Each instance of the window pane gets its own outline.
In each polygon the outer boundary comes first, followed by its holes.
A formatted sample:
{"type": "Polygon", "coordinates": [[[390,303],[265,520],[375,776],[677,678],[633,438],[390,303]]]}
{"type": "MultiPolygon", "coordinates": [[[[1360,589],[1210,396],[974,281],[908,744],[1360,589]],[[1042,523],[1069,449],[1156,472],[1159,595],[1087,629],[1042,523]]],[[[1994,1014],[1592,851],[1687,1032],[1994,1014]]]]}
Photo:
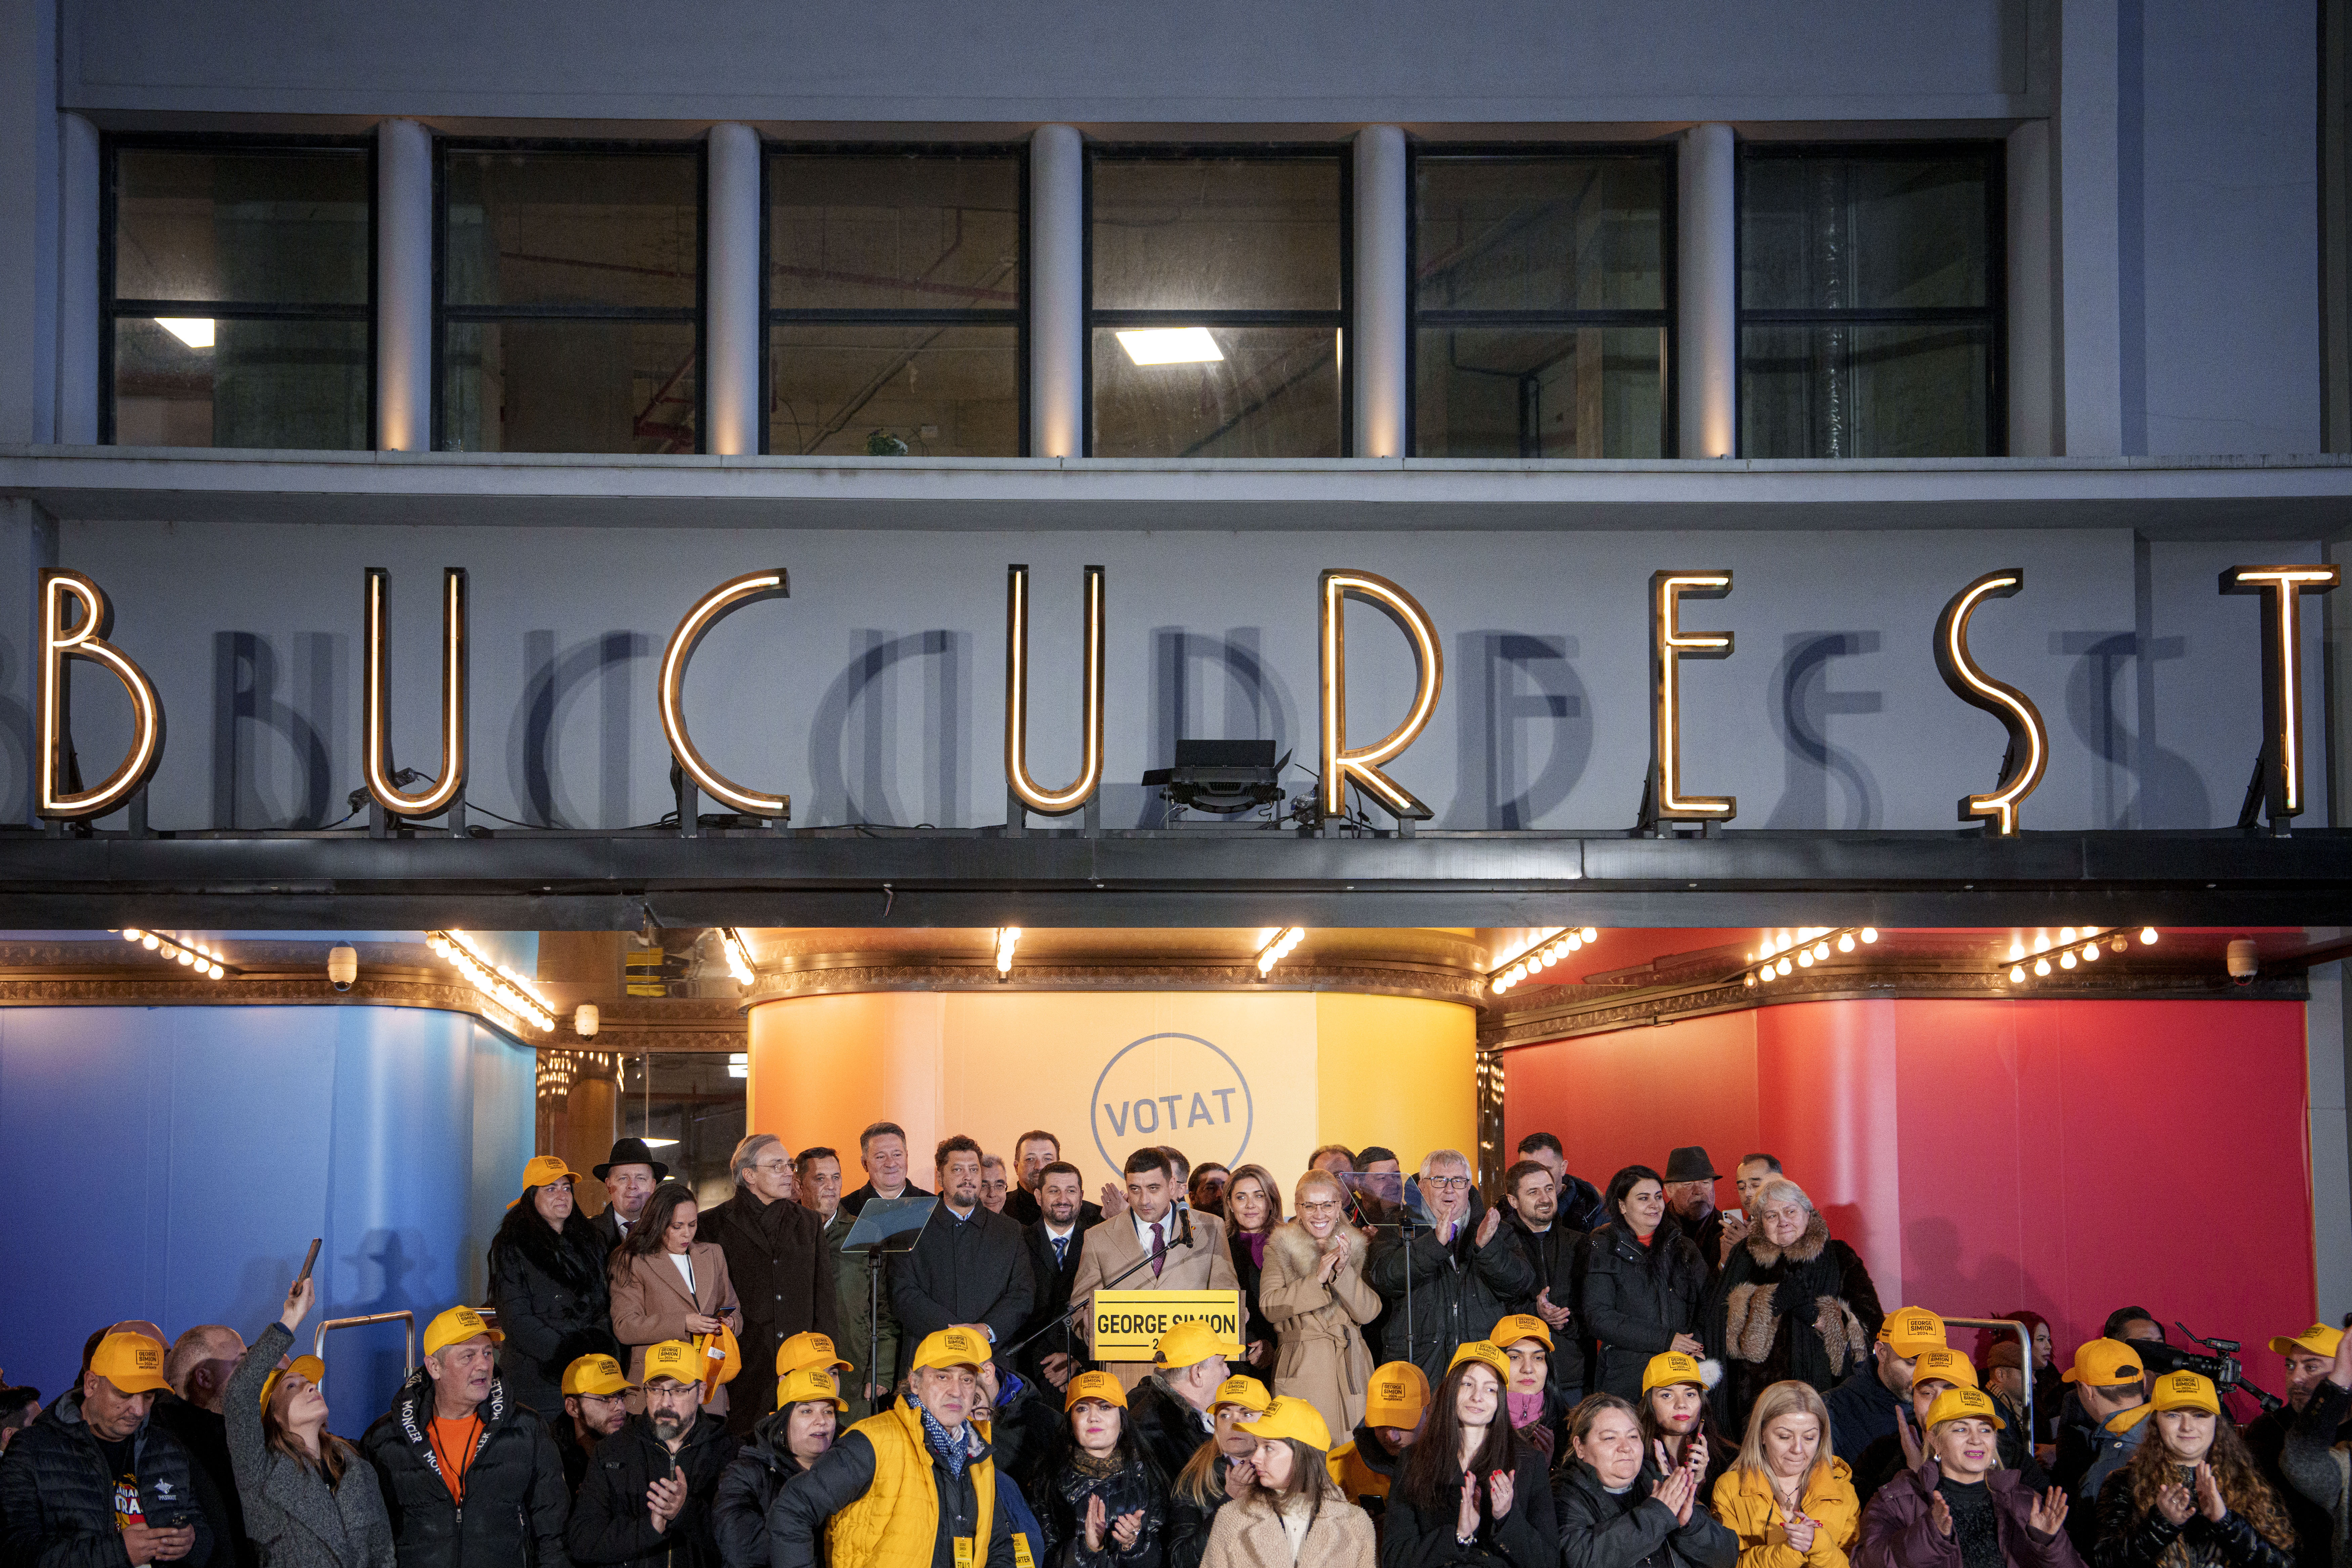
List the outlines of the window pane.
{"type": "Polygon", "coordinates": [[[1545,328],[1515,329],[1423,329],[1416,334],[1415,449],[1420,456],[1465,458],[1655,458],[1664,456],[1664,371],[1665,332],[1662,328],[1545,328]]]}
{"type": "Polygon", "coordinates": [[[698,391],[696,328],[686,322],[538,321],[452,323],[445,344],[443,375],[445,449],[595,453],[692,453],[697,447],[698,391]]]}
{"type": "Polygon", "coordinates": [[[1338,310],[1341,304],[1341,239],[1340,166],[1337,159],[1258,160],[1226,158],[1155,160],[1097,158],[1092,169],[1092,304],[1102,310],[1338,310]]]}
{"type": "Polygon", "coordinates": [[[1416,162],[1415,225],[1417,308],[1427,310],[1475,309],[1536,310],[1664,309],[1663,165],[1656,159],[1587,158],[1484,160],[1423,157],[1416,162]]]}
{"type": "Polygon", "coordinates": [[[362,151],[263,152],[121,150],[117,158],[114,289],[115,297],[267,304],[366,303],[370,297],[370,200],[367,155],[362,151]]]}
{"type": "Polygon", "coordinates": [[[113,377],[114,439],[118,445],[363,450],[371,445],[368,323],[362,321],[257,321],[185,319],[178,334],[147,317],[116,319],[113,377]]]}
{"type": "Polygon", "coordinates": [[[771,304],[781,309],[1016,310],[1021,303],[1020,163],[1013,157],[777,155],[769,158],[771,304]]]}
{"type": "Polygon", "coordinates": [[[1741,304],[1749,309],[1936,307],[1979,306],[1989,301],[1988,163],[1984,158],[1946,156],[1916,158],[1753,157],[1745,163],[1741,226],[1741,304]]]}
{"type": "Polygon", "coordinates": [[[914,456],[1019,456],[1019,330],[1010,325],[972,327],[799,324],[772,326],[769,450],[779,455],[890,455],[900,442],[914,456]]]}
{"type": "Polygon", "coordinates": [[[695,155],[455,151],[448,155],[446,172],[444,299],[449,305],[582,304],[691,308],[697,304],[699,245],[698,167],[695,155]]]}
{"type": "Polygon", "coordinates": [[[1108,457],[1297,458],[1338,456],[1341,453],[1339,358],[1337,330],[1331,328],[1207,328],[1223,357],[1213,362],[1138,364],[1111,328],[1093,332],[1093,456],[1108,457]]]}
{"type": "Polygon", "coordinates": [[[1760,458],[1969,457],[1989,453],[1988,399],[1990,330],[1982,326],[1854,325],[1753,325],[1743,330],[1740,402],[1744,456],[1760,458]]]}

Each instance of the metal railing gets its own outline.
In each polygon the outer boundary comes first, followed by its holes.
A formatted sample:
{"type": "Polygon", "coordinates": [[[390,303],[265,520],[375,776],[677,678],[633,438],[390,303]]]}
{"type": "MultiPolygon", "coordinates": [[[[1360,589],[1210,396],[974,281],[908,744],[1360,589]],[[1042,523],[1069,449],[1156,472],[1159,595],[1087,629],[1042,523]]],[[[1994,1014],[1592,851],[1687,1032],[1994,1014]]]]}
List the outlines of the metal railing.
{"type": "Polygon", "coordinates": [[[324,1363],[323,1348],[326,1337],[331,1331],[352,1328],[396,1321],[403,1322],[404,1332],[404,1373],[413,1372],[418,1363],[417,1350],[417,1329],[414,1311],[403,1310],[321,1321],[315,1331],[311,1354],[324,1363]]]}
{"type": "Polygon", "coordinates": [[[2027,1419],[2026,1446],[2029,1453],[2033,1447],[2032,1419],[2034,1411],[2033,1368],[2034,1356],[2030,1328],[2021,1321],[2013,1320],[1985,1320],[1947,1316],[1943,1321],[1948,1328],[1955,1326],[2012,1331],[2018,1337],[2021,1351],[2020,1372],[2023,1388],[2022,1397],[2027,1419]]]}

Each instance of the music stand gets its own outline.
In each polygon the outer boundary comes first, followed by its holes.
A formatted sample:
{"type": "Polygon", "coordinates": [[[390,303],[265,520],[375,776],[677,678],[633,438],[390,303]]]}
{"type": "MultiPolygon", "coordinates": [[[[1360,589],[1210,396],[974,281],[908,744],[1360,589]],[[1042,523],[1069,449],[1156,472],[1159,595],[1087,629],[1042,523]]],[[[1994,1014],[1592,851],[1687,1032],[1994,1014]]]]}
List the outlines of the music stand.
{"type": "MultiPolygon", "coordinates": [[[[842,1247],[844,1252],[854,1250],[866,1254],[869,1281],[869,1337],[866,1381],[872,1384],[878,1374],[879,1300],[883,1258],[909,1253],[940,1200],[934,1196],[907,1196],[896,1199],[870,1198],[857,1215],[842,1247]],[[888,1245],[904,1237],[903,1245],[888,1245]]],[[[877,1384],[877,1408],[887,1403],[891,1392],[887,1386],[877,1384]]]]}

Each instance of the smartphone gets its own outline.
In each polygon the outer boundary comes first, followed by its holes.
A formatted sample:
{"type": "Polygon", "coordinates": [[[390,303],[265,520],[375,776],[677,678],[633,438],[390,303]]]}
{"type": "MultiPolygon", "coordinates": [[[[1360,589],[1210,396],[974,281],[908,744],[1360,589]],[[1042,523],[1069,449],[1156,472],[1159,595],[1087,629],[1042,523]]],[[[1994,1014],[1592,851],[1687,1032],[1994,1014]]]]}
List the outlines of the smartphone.
{"type": "Polygon", "coordinates": [[[322,1239],[314,1237],[310,1243],[305,1259],[295,1282],[297,1285],[310,1278],[315,1262],[321,1247],[322,1239]]]}

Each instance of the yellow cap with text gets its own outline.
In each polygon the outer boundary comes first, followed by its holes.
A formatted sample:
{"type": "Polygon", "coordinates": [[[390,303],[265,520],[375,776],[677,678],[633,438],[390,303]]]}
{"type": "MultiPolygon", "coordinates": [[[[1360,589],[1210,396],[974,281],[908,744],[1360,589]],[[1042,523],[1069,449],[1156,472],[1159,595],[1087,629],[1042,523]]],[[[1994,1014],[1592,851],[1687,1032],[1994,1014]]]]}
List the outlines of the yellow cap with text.
{"type": "Polygon", "coordinates": [[[1931,1429],[1948,1421],[1963,1418],[1977,1418],[1989,1421],[1997,1429],[2005,1429],[2005,1423],[2000,1417],[1990,1396],[1975,1387],[1952,1387],[1940,1394],[1929,1409],[1926,1425],[1931,1429]]]}
{"type": "Polygon", "coordinates": [[[2076,1350],[2072,1365],[2062,1373],[2062,1381],[2098,1387],[2119,1386],[2139,1382],[2145,1373],[2139,1352],[2127,1342],[2101,1337],[2085,1342],[2076,1350]]]}
{"type": "Polygon", "coordinates": [[[1939,1380],[1955,1386],[1980,1387],[1979,1376],[1969,1358],[1960,1352],[1946,1347],[1935,1347],[1920,1352],[1915,1361],[1914,1385],[1922,1381],[1939,1380]]]}
{"type": "Polygon", "coordinates": [[[1369,1380],[1364,1422],[1369,1426],[1409,1430],[1418,1426],[1427,1408],[1430,1391],[1426,1375],[1415,1363],[1392,1361],[1376,1367],[1369,1380]]]}
{"type": "Polygon", "coordinates": [[[1267,1409],[1272,1397],[1263,1384],[1256,1379],[1244,1374],[1234,1374],[1220,1384],[1213,1395],[1210,1408],[1213,1414],[1220,1406],[1235,1405],[1255,1414],[1262,1414],[1267,1409]]]}
{"type": "Polygon", "coordinates": [[[824,1401],[832,1403],[838,1413],[846,1414],[848,1403],[841,1396],[839,1382],[830,1371],[816,1367],[801,1367],[784,1374],[778,1384],[777,1407],[780,1411],[799,1403],[824,1401]]]}
{"type": "Polygon", "coordinates": [[[980,1332],[971,1328],[958,1326],[932,1332],[922,1341],[908,1370],[936,1370],[957,1366],[969,1366],[976,1371],[989,1363],[991,1356],[989,1343],[980,1332]]]}
{"type": "Polygon", "coordinates": [[[2345,1331],[2322,1323],[2315,1323],[2298,1335],[2274,1337],[2269,1341],[2269,1349],[2279,1355],[2289,1355],[2299,1352],[2333,1359],[2336,1354],[2345,1331]]]}
{"type": "Polygon", "coordinates": [[[1244,1355],[1244,1347],[1220,1340],[1211,1324],[1197,1320],[1177,1324],[1161,1336],[1155,1345],[1153,1360],[1158,1366],[1168,1368],[1186,1368],[1221,1354],[1229,1360],[1244,1355]]]}
{"type": "Polygon", "coordinates": [[[1311,1403],[1298,1397],[1282,1396],[1272,1399],[1266,1411],[1254,1417],[1245,1426],[1249,1434],[1259,1440],[1295,1439],[1319,1452],[1328,1452],[1332,1443],[1328,1425],[1311,1403]]]}
{"type": "Polygon", "coordinates": [[[1510,1375],[1510,1365],[1507,1354],[1492,1342],[1487,1341],[1473,1341],[1458,1345],[1448,1364],[1448,1373],[1466,1361],[1475,1361],[1490,1367],[1507,1388],[1510,1375]]]}
{"type": "Polygon", "coordinates": [[[1653,1356],[1644,1368],[1642,1391],[1644,1395],[1656,1388],[1685,1384],[1704,1388],[1708,1384],[1699,1360],[1683,1352],[1668,1352],[1653,1356]]]}
{"type": "Polygon", "coordinates": [[[1543,1344],[1548,1352],[1555,1347],[1549,1325],[1540,1317],[1529,1314],[1514,1314],[1504,1317],[1496,1322],[1487,1337],[1489,1342],[1506,1349],[1521,1340],[1535,1339],[1543,1344]]]}
{"type": "Polygon", "coordinates": [[[690,1342],[671,1339],[648,1347],[644,1353],[642,1380],[646,1386],[665,1378],[682,1384],[699,1384],[702,1379],[704,1358],[690,1342]]]}
{"type": "Polygon", "coordinates": [[[1074,1409],[1080,1401],[1091,1399],[1126,1409],[1129,1405],[1126,1391],[1115,1375],[1102,1371],[1090,1371],[1078,1374],[1071,1379],[1066,1391],[1065,1412],[1074,1409]]]}
{"type": "Polygon", "coordinates": [[[502,1342],[503,1333],[489,1325],[474,1308],[459,1305],[438,1314],[427,1324],[423,1340],[423,1354],[429,1357],[449,1347],[485,1335],[494,1343],[502,1342]]]}
{"type": "Polygon", "coordinates": [[[1899,1357],[1912,1357],[1923,1351],[1947,1345],[1947,1331],[1943,1320],[1937,1314],[1925,1309],[1903,1308],[1887,1315],[1877,1336],[1878,1341],[1888,1344],[1899,1357]]]}
{"type": "Polygon", "coordinates": [[[610,1397],[622,1394],[630,1387],[621,1364],[614,1357],[599,1352],[577,1357],[567,1365],[562,1380],[561,1392],[566,1395],[585,1395],[610,1397]]]}
{"type": "Polygon", "coordinates": [[[831,1338],[822,1333],[809,1331],[792,1335],[780,1345],[775,1356],[775,1368],[779,1377],[803,1368],[836,1369],[843,1372],[854,1370],[853,1363],[839,1355],[831,1338]]]}
{"type": "Polygon", "coordinates": [[[163,1375],[165,1348],[159,1341],[145,1335],[122,1331],[106,1334],[91,1357],[89,1368],[125,1394],[164,1391],[169,1385],[163,1375]]]}

